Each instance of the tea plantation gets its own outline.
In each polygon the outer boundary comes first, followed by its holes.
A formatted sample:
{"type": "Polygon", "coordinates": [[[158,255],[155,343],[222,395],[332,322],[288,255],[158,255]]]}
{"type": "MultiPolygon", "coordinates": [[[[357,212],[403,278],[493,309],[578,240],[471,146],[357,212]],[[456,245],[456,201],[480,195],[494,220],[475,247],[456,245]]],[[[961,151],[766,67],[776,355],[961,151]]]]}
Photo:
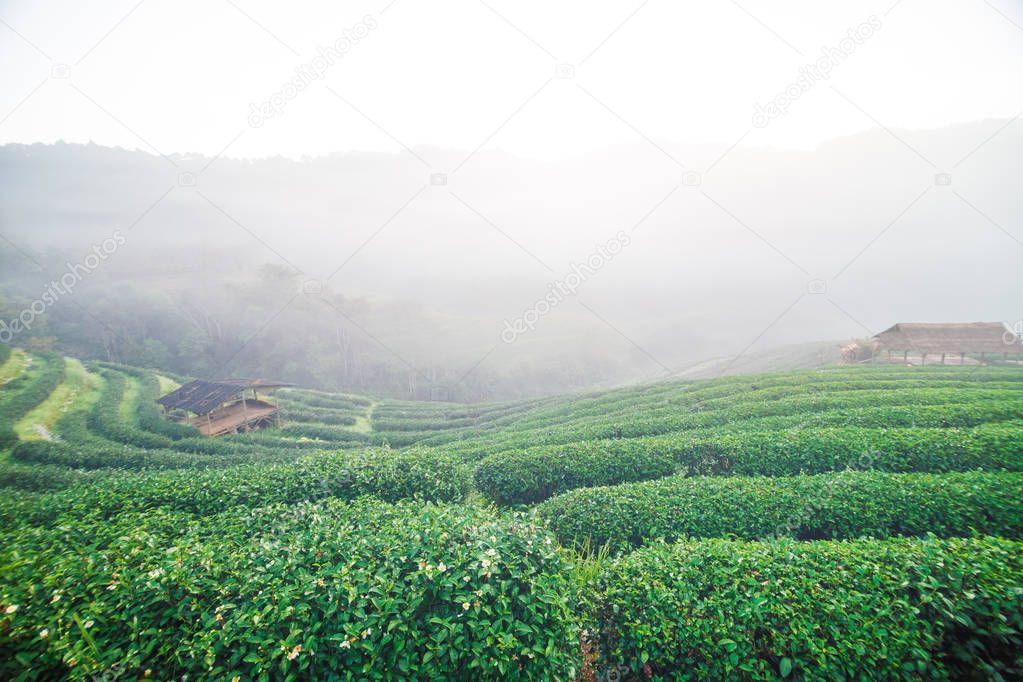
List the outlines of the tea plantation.
{"type": "Polygon", "coordinates": [[[163,418],[154,400],[187,378],[0,347],[0,679],[316,680],[875,679],[1023,679],[1023,370],[1011,367],[846,367],[657,384],[570,396],[491,404],[413,403],[299,389],[278,391],[284,427],[212,439],[163,418]]]}

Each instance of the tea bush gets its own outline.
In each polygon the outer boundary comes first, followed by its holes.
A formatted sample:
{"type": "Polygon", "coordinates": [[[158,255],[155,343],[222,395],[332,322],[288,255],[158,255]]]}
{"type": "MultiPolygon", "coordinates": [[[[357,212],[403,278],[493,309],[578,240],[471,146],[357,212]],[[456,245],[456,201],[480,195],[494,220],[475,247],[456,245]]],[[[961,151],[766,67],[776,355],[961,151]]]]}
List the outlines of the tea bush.
{"type": "Polygon", "coordinates": [[[1023,430],[1017,424],[1006,428],[986,425],[973,429],[908,428],[864,429],[855,427],[724,434],[692,445],[679,454],[679,459],[691,472],[713,474],[728,473],[752,475],[789,475],[797,473],[814,473],[853,467],[906,472],[916,471],[927,472],[990,469],[1023,470],[1023,430]]]}
{"type": "Polygon", "coordinates": [[[142,448],[172,449],[174,444],[174,438],[160,433],[154,433],[143,430],[136,425],[126,422],[122,417],[121,406],[125,393],[127,381],[126,375],[120,372],[108,369],[97,369],[105,381],[101,394],[88,415],[88,426],[90,430],[111,440],[142,448]]]}
{"type": "Polygon", "coordinates": [[[134,679],[387,679],[541,680],[573,679],[579,668],[578,635],[567,563],[548,534],[525,518],[501,518],[484,508],[328,500],[324,503],[237,510],[199,520],[168,510],[126,515],[116,522],[9,533],[0,542],[0,678],[94,679],[103,675],[134,679]]]}
{"type": "MultiPolygon", "coordinates": [[[[848,367],[648,385],[579,395],[485,405],[417,403],[295,389],[280,392],[286,427],[213,439],[164,420],[155,402],[160,383],[150,370],[93,362],[89,369],[105,377],[98,402],[71,405],[53,429],[59,440],[16,444],[0,472],[0,679],[588,679],[580,664],[592,636],[603,668],[622,660],[641,678],[1020,679],[1021,546],[1008,539],[922,540],[895,536],[999,534],[1018,539],[1023,531],[1023,429],[1023,373],[1016,368],[848,367]],[[540,518],[485,506],[471,488],[504,506],[540,503],[540,518]],[[541,525],[546,519],[582,552],[561,549],[541,525]],[[773,538],[767,542],[725,542],[714,537],[773,538]],[[884,540],[833,541],[866,535],[887,536],[884,540]],[[712,536],[665,546],[682,536],[712,536]]],[[[30,386],[62,364],[40,354],[30,370],[0,389],[0,429],[27,405],[30,386]]]]}
{"type": "Polygon", "coordinates": [[[0,450],[16,444],[17,440],[13,427],[18,420],[42,402],[63,382],[65,369],[63,357],[50,353],[37,353],[32,356],[32,365],[23,373],[2,387],[0,394],[0,450]]]}
{"type": "Polygon", "coordinates": [[[593,613],[605,666],[626,665],[633,673],[653,680],[794,679],[868,680],[971,679],[1020,679],[1023,666],[1023,543],[990,538],[982,539],[791,542],[689,541],[640,549],[611,564],[600,579],[593,613]]]}
{"type": "Polygon", "coordinates": [[[607,440],[498,453],[482,460],[475,471],[477,489],[499,504],[533,503],[569,489],[659,478],[679,470],[694,474],[717,475],[732,474],[781,476],[844,470],[849,467],[897,472],[928,472],[978,469],[1023,471],[1023,429],[1016,425],[1000,427],[996,424],[970,429],[917,429],[811,428],[782,431],[705,434],[678,434],[651,438],[607,440]]]}
{"type": "Polygon", "coordinates": [[[58,493],[39,504],[44,517],[52,519],[56,515],[111,517],[127,512],[163,508],[203,515],[215,514],[237,506],[254,507],[275,503],[289,503],[333,497],[352,499],[366,495],[389,501],[413,498],[435,501],[458,501],[465,497],[471,486],[470,470],[457,461],[423,455],[415,451],[367,450],[353,453],[328,453],[305,457],[295,462],[265,465],[243,465],[205,471],[142,473],[129,477],[118,477],[96,483],[84,489],[58,493]]]}
{"type": "Polygon", "coordinates": [[[301,408],[289,406],[284,407],[283,417],[286,422],[299,422],[316,424],[349,426],[356,424],[356,417],[350,414],[334,410],[301,408]]]}
{"type": "Polygon", "coordinates": [[[508,450],[600,440],[618,440],[676,434],[696,430],[715,430],[723,428],[763,431],[802,428],[841,427],[894,428],[919,427],[954,428],[1023,419],[1023,393],[1019,398],[981,402],[953,403],[934,405],[861,406],[853,408],[733,418],[713,412],[689,413],[679,408],[662,416],[651,417],[643,410],[617,418],[610,416],[522,430],[520,423],[493,434],[474,434],[471,440],[456,430],[450,430],[443,435],[419,439],[418,443],[426,445],[442,445],[446,451],[458,452],[467,459],[480,459],[491,454],[508,450]]]}
{"type": "MultiPolygon", "coordinates": [[[[82,483],[86,483],[108,475],[109,471],[101,470],[88,472],[59,466],[39,465],[27,465],[14,462],[0,462],[0,488],[13,489],[36,492],[55,490],[66,488],[82,483]]],[[[9,490],[3,490],[0,494],[6,494],[9,490]]]]}
{"type": "Polygon", "coordinates": [[[830,474],[776,478],[758,477],[673,477],[640,483],[574,490],[544,502],[538,509],[565,543],[608,545],[620,551],[659,537],[669,541],[687,537],[733,537],[741,539],[788,537],[805,540],[912,535],[963,536],[979,533],[1023,539],[1023,474],[995,472],[932,474],[898,474],[850,471],[830,474]]]}
{"type": "Polygon", "coordinates": [[[280,391],[280,396],[285,400],[303,404],[312,407],[318,407],[336,409],[364,409],[372,404],[371,400],[362,396],[321,392],[307,389],[296,389],[291,388],[280,391]]]}
{"type": "Polygon", "coordinates": [[[559,492],[581,487],[628,482],[662,477],[672,474],[678,467],[671,456],[639,446],[632,447],[628,441],[621,441],[610,451],[599,443],[583,443],[517,452],[511,451],[489,457],[480,462],[474,472],[475,487],[490,499],[499,504],[527,504],[541,501],[559,492]]]}

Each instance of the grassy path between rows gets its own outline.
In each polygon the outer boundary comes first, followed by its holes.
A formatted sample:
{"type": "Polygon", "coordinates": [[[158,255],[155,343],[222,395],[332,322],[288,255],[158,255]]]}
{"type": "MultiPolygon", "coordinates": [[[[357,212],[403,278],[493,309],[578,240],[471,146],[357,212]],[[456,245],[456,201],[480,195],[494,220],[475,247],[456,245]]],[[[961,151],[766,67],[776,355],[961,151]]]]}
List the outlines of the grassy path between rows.
{"type": "Polygon", "coordinates": [[[132,425],[137,425],[138,421],[137,412],[140,396],[141,387],[137,378],[126,375],[125,387],[121,402],[119,406],[119,413],[122,423],[132,425]]]}
{"type": "Polygon", "coordinates": [[[97,375],[89,373],[80,361],[72,358],[65,358],[65,379],[44,401],[34,408],[15,424],[14,429],[20,441],[48,439],[46,433],[53,433],[57,423],[69,410],[90,409],[99,396],[102,386],[102,378],[97,375]]]}
{"type": "Polygon", "coordinates": [[[0,387],[21,375],[26,369],[28,365],[28,356],[22,349],[12,349],[10,356],[4,364],[0,366],[0,387]]]}
{"type": "Polygon", "coordinates": [[[365,415],[360,415],[356,417],[356,422],[350,428],[351,431],[364,434],[369,434],[373,432],[372,420],[375,409],[379,404],[379,401],[374,401],[366,410],[365,415]]]}
{"type": "Polygon", "coordinates": [[[166,395],[180,387],[179,383],[168,377],[159,374],[155,374],[159,384],[159,392],[160,396],[166,395]]]}

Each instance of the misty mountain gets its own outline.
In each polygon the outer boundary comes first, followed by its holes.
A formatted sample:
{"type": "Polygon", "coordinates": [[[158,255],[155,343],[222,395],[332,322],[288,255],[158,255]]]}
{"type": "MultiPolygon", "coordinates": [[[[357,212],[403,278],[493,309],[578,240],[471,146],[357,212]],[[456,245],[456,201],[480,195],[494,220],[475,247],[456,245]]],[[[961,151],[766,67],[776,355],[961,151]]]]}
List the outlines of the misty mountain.
{"type": "Polygon", "coordinates": [[[875,129],[809,150],[785,150],[736,145],[683,145],[644,140],[561,161],[535,161],[499,152],[417,148],[401,154],[346,153],[302,160],[160,155],[92,145],[7,145],[0,148],[0,227],[6,320],[117,230],[125,242],[44,315],[64,344],[78,344],[78,351],[139,363],[143,338],[162,343],[154,359],[181,373],[260,373],[331,388],[454,399],[500,398],[652,378],[707,360],[811,341],[867,336],[897,321],[1020,320],[1023,280],[1017,263],[1023,250],[1017,162],[1023,139],[1018,122],[991,120],[919,132],[875,129]],[[147,325],[144,311],[160,309],[178,322],[147,325]],[[506,331],[524,317],[532,320],[520,334],[506,331]],[[351,369],[353,351],[361,358],[358,376],[351,369]]]}

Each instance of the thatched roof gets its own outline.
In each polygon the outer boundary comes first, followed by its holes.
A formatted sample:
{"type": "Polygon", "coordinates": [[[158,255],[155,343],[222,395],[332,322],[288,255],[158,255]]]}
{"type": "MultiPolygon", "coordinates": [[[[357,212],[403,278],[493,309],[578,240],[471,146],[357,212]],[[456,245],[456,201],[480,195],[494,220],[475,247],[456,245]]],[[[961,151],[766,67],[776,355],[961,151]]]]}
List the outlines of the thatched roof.
{"type": "Polygon", "coordinates": [[[974,323],[899,323],[873,337],[879,350],[904,351],[933,354],[948,353],[1018,353],[1023,351],[1023,342],[1001,322],[976,322],[974,323]]]}
{"type": "Polygon", "coordinates": [[[212,411],[225,402],[229,401],[247,389],[266,390],[290,386],[292,384],[264,380],[234,379],[225,379],[216,381],[197,380],[188,383],[160,398],[156,402],[169,409],[179,409],[202,415],[212,411]]]}

